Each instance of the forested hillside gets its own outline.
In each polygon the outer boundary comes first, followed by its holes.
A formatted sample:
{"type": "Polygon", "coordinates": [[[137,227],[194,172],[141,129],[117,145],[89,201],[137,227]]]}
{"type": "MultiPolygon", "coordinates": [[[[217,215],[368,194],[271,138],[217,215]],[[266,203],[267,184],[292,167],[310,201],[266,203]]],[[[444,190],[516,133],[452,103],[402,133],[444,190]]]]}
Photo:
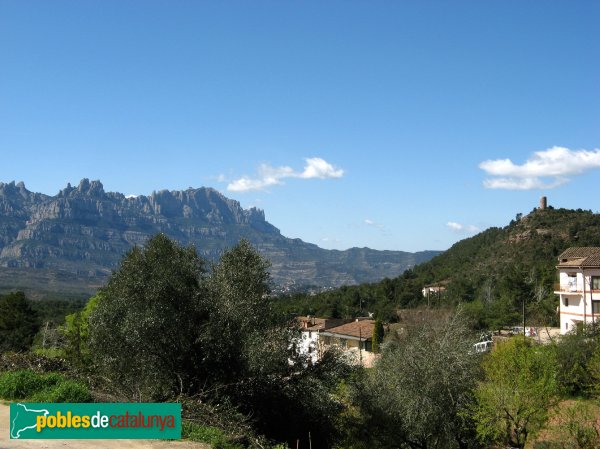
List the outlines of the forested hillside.
{"type": "Polygon", "coordinates": [[[427,262],[419,265],[396,278],[354,287],[346,287],[315,295],[297,295],[280,299],[279,305],[288,313],[313,314],[320,316],[354,316],[371,312],[391,321],[397,320],[397,310],[424,305],[435,306],[449,304],[464,303],[477,328],[486,328],[519,323],[523,301],[525,301],[528,320],[531,324],[555,324],[557,301],[553,293],[556,280],[556,264],[558,255],[569,246],[600,246],[600,214],[582,210],[550,209],[536,209],[526,216],[519,214],[505,228],[490,228],[473,237],[458,242],[447,251],[427,262]],[[442,292],[425,298],[422,293],[423,286],[442,286],[442,292]]]}

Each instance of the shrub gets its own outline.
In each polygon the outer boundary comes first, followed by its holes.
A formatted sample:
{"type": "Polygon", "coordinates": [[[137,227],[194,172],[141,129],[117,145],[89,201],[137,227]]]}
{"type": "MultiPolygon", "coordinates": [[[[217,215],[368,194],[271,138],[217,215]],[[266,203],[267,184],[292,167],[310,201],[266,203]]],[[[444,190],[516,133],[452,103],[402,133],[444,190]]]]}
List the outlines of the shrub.
{"type": "Polygon", "coordinates": [[[86,386],[75,381],[66,379],[63,375],[56,373],[50,373],[42,374],[34,372],[30,370],[20,370],[22,371],[6,372],[0,374],[0,397],[9,400],[31,400],[35,402],[88,402],[92,399],[90,393],[86,386]]]}
{"type": "Polygon", "coordinates": [[[182,437],[187,438],[193,441],[208,443],[215,449],[243,449],[243,445],[229,441],[224,432],[218,428],[202,425],[187,421],[182,421],[182,437]]]}
{"type": "Polygon", "coordinates": [[[91,395],[87,387],[75,381],[69,380],[63,380],[62,382],[54,386],[45,389],[35,394],[31,399],[35,402],[53,402],[57,403],[64,402],[71,402],[75,403],[84,402],[91,402],[91,395]]]}
{"type": "Polygon", "coordinates": [[[8,400],[25,398],[42,389],[40,376],[30,371],[18,371],[14,372],[1,373],[0,377],[0,397],[8,400]]]}

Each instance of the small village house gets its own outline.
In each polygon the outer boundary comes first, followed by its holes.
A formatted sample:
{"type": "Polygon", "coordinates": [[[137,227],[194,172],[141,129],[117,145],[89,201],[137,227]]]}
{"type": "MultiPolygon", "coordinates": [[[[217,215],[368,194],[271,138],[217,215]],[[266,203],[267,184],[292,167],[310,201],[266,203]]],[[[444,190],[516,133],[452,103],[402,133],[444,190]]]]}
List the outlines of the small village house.
{"type": "Polygon", "coordinates": [[[310,361],[314,363],[320,358],[323,348],[320,347],[319,340],[319,333],[327,329],[339,326],[352,320],[347,319],[340,319],[318,318],[311,316],[301,316],[296,318],[296,320],[300,327],[301,331],[300,341],[298,343],[298,350],[300,353],[308,356],[310,361]]]}
{"type": "Polygon", "coordinates": [[[375,321],[371,319],[363,318],[357,318],[355,321],[348,323],[322,331],[319,335],[320,343],[324,349],[334,345],[343,351],[349,358],[351,363],[357,364],[366,367],[371,367],[376,359],[376,355],[372,349],[372,338],[375,321]]]}
{"type": "Polygon", "coordinates": [[[564,334],[570,331],[575,327],[583,323],[592,323],[600,319],[600,247],[572,247],[563,252],[559,257],[557,268],[560,282],[555,287],[555,292],[560,298],[559,308],[561,333],[564,334]]]}
{"type": "Polygon", "coordinates": [[[349,362],[367,367],[371,367],[375,359],[375,355],[372,351],[372,337],[375,321],[367,318],[347,319],[330,319],[307,316],[296,317],[301,330],[301,336],[298,342],[298,351],[309,357],[310,362],[315,363],[328,348],[335,347],[348,357],[349,362]]]}
{"type": "Polygon", "coordinates": [[[430,296],[438,296],[438,297],[446,291],[446,287],[443,285],[435,284],[437,285],[432,285],[426,286],[422,289],[422,293],[423,297],[427,298],[430,296]]]}

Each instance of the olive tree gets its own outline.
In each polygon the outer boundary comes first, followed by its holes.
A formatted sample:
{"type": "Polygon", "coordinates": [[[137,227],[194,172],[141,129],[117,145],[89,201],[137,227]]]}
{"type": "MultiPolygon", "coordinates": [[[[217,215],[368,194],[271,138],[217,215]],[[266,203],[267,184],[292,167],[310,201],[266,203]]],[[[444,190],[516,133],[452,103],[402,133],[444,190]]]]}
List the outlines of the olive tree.
{"type": "Polygon", "coordinates": [[[192,391],[198,380],[195,375],[202,347],[197,343],[197,328],[203,319],[198,303],[201,292],[201,279],[204,273],[203,263],[193,247],[183,248],[163,234],[158,234],[147,242],[144,248],[135,247],[125,255],[118,270],[114,272],[105,288],[101,289],[100,297],[90,317],[89,334],[92,354],[100,370],[117,390],[136,400],[160,400],[181,392],[192,391]]]}
{"type": "Polygon", "coordinates": [[[473,400],[472,391],[478,376],[479,357],[472,352],[472,341],[460,313],[441,320],[425,322],[420,326],[403,331],[399,337],[390,339],[384,348],[381,358],[366,378],[355,387],[355,399],[360,408],[364,428],[369,430],[361,437],[369,440],[369,447],[426,449],[431,448],[447,449],[472,447],[474,431],[466,412],[473,400]]]}
{"type": "Polygon", "coordinates": [[[269,264],[248,241],[242,240],[239,244],[224,253],[218,263],[213,266],[207,281],[207,294],[201,299],[201,307],[208,317],[199,328],[199,338],[203,349],[201,369],[206,379],[207,397],[227,399],[238,406],[241,412],[253,417],[257,429],[268,437],[294,445],[300,439],[302,446],[308,445],[310,433],[312,448],[331,447],[335,434],[335,421],[340,409],[339,405],[332,396],[340,381],[350,369],[335,353],[329,353],[309,367],[296,351],[293,343],[299,335],[299,330],[293,326],[285,316],[275,311],[270,293],[269,264]]]}
{"type": "MultiPolygon", "coordinates": [[[[132,249],[101,292],[89,319],[90,351],[98,369],[117,390],[136,400],[162,400],[181,394],[205,404],[227,404],[244,415],[250,416],[256,429],[270,438],[291,443],[311,437],[313,447],[330,447],[333,441],[339,405],[332,397],[340,379],[349,369],[334,353],[328,353],[316,364],[308,367],[292,345],[299,333],[284,316],[274,311],[270,294],[269,265],[245,239],[226,252],[207,274],[194,249],[180,247],[162,234],[150,239],[145,247],[132,249]]],[[[82,335],[74,321],[74,342],[82,335]]]]}

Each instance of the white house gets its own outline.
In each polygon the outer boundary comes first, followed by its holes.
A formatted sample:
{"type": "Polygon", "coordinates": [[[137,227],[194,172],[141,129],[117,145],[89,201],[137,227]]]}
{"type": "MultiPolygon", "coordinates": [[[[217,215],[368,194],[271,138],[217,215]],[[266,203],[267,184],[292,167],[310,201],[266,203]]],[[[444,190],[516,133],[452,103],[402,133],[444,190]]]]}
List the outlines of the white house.
{"type": "Polygon", "coordinates": [[[449,282],[448,278],[437,282],[434,284],[427,285],[422,288],[422,293],[423,297],[428,298],[432,297],[433,298],[441,298],[446,292],[449,282]]]}
{"type": "Polygon", "coordinates": [[[558,267],[560,282],[555,288],[555,294],[559,295],[560,301],[560,319],[561,333],[565,334],[581,323],[591,323],[600,319],[600,247],[572,247],[563,252],[559,257],[558,267]]]}
{"type": "Polygon", "coordinates": [[[372,352],[372,336],[375,325],[375,320],[364,318],[357,318],[356,320],[339,326],[330,328],[321,332],[319,338],[319,343],[323,349],[334,346],[341,350],[348,358],[349,362],[369,368],[372,367],[377,355],[372,352]]]}
{"type": "Polygon", "coordinates": [[[319,358],[321,356],[322,350],[319,339],[319,333],[327,329],[341,325],[351,320],[339,319],[332,319],[318,318],[311,316],[302,316],[296,318],[301,330],[301,336],[298,342],[298,351],[302,354],[307,355],[312,363],[315,363],[319,358]]]}

